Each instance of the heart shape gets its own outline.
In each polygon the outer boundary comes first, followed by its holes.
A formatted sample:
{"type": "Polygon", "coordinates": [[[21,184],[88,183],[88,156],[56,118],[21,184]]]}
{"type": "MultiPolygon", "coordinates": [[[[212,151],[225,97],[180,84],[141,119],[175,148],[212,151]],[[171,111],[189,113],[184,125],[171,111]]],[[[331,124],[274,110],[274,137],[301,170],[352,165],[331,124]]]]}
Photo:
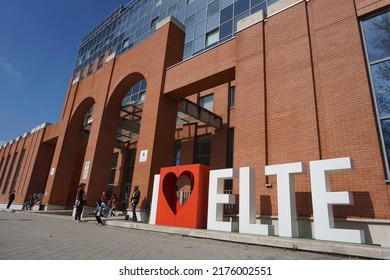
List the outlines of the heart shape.
{"type": "Polygon", "coordinates": [[[170,172],[164,176],[162,187],[163,194],[173,214],[176,215],[186,203],[190,200],[194,185],[194,176],[191,171],[186,170],[178,176],[174,172],[170,172]]]}

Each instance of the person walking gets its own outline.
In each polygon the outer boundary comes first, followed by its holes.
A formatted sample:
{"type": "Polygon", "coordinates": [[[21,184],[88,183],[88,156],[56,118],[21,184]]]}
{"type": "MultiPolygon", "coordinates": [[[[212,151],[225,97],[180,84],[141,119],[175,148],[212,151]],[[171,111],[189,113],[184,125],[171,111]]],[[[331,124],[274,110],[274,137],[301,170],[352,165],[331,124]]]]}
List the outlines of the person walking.
{"type": "Polygon", "coordinates": [[[137,221],[136,208],[137,204],[138,204],[140,199],[140,195],[139,186],[137,185],[134,187],[134,191],[131,197],[132,209],[132,221],[136,222],[137,221]]]}
{"type": "Polygon", "coordinates": [[[81,182],[78,188],[76,202],[76,206],[75,221],[77,222],[81,222],[81,215],[83,210],[84,204],[86,200],[85,188],[86,184],[81,182]]]}
{"type": "Polygon", "coordinates": [[[9,201],[7,207],[7,209],[9,209],[11,205],[15,198],[15,190],[14,190],[10,193],[9,197],[9,201]]]}
{"type": "Polygon", "coordinates": [[[113,193],[110,200],[109,207],[109,215],[110,217],[115,216],[114,211],[116,210],[117,204],[117,195],[113,193]]]}

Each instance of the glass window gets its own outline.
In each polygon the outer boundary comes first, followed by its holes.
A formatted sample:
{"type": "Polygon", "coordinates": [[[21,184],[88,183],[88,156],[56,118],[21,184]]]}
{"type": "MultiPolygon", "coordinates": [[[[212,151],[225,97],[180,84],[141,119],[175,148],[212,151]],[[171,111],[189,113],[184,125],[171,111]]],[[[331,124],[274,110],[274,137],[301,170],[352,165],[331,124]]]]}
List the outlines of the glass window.
{"type": "Polygon", "coordinates": [[[249,1],[251,2],[251,7],[253,7],[261,3],[265,3],[267,1],[263,0],[253,0],[249,1]]]}
{"type": "Polygon", "coordinates": [[[85,126],[91,123],[92,123],[93,119],[92,118],[93,106],[91,106],[87,111],[85,115],[84,121],[83,125],[85,126]]]}
{"type": "Polygon", "coordinates": [[[89,75],[93,72],[94,68],[95,60],[93,60],[90,64],[88,70],[88,75],[89,75]]]}
{"type": "Polygon", "coordinates": [[[231,128],[229,130],[229,137],[228,146],[229,144],[228,150],[229,148],[228,155],[228,168],[233,168],[234,150],[234,130],[235,129],[231,128]]]}
{"type": "MultiPolygon", "coordinates": [[[[25,153],[25,151],[27,150],[23,149],[19,159],[19,161],[14,177],[10,190],[10,192],[13,192],[14,190],[19,177],[20,170],[22,166],[23,160],[25,153]]],[[[1,169],[1,165],[0,167],[1,169]]]]}
{"type": "Polygon", "coordinates": [[[207,6],[208,0],[198,0],[198,10],[199,10],[207,6]]]}
{"type": "Polygon", "coordinates": [[[222,1],[221,6],[222,9],[232,4],[233,4],[233,0],[220,0],[222,1]]]}
{"type": "Polygon", "coordinates": [[[198,23],[206,19],[207,17],[207,9],[205,8],[201,10],[197,13],[196,18],[196,23],[198,23]]]}
{"type": "Polygon", "coordinates": [[[184,49],[184,58],[187,58],[191,56],[192,52],[193,41],[189,41],[191,42],[186,43],[184,49]]]}
{"type": "Polygon", "coordinates": [[[109,196],[111,194],[114,187],[115,178],[117,166],[118,158],[119,154],[118,153],[114,153],[112,157],[112,163],[110,171],[108,186],[108,190],[109,196]]]}
{"type": "Polygon", "coordinates": [[[183,10],[179,11],[176,15],[176,18],[181,22],[183,23],[185,18],[185,10],[183,10]]]}
{"type": "Polygon", "coordinates": [[[127,38],[123,40],[122,48],[126,48],[129,44],[129,38],[127,38]]]}
{"type": "Polygon", "coordinates": [[[218,28],[216,29],[211,31],[206,34],[206,46],[211,46],[217,44],[219,39],[219,30],[218,28]]]}
{"type": "Polygon", "coordinates": [[[220,30],[220,38],[224,38],[233,34],[233,21],[231,20],[221,25],[220,30]]]}
{"type": "Polygon", "coordinates": [[[235,104],[235,86],[231,86],[229,90],[229,106],[230,110],[232,108],[234,108],[235,104]]]}
{"type": "Polygon", "coordinates": [[[220,5],[220,0],[217,0],[209,4],[208,9],[208,16],[210,16],[219,11],[220,5]]]}
{"type": "Polygon", "coordinates": [[[168,16],[171,15],[175,15],[176,13],[176,4],[172,6],[168,9],[168,16]]]}
{"type": "Polygon", "coordinates": [[[390,56],[390,11],[364,21],[363,24],[365,38],[369,59],[371,62],[385,58],[390,56]]]}
{"type": "Polygon", "coordinates": [[[365,45],[368,61],[370,67],[371,85],[372,83],[376,110],[381,130],[380,132],[382,145],[385,154],[384,158],[387,171],[387,179],[390,179],[390,172],[389,168],[390,158],[390,11],[377,15],[365,20],[363,20],[361,25],[363,30],[365,45]]]}
{"type": "Polygon", "coordinates": [[[220,17],[219,13],[216,14],[210,17],[207,21],[207,31],[209,31],[218,27],[219,25],[220,17]]]}
{"type": "Polygon", "coordinates": [[[135,84],[132,88],[130,88],[123,100],[122,102],[122,106],[128,105],[129,104],[140,103],[144,102],[146,90],[146,86],[147,84],[145,79],[143,79],[135,84]]]}
{"type": "Polygon", "coordinates": [[[196,2],[192,1],[192,3],[188,5],[186,11],[186,15],[187,17],[194,14],[196,10],[196,2]]]}
{"type": "Polygon", "coordinates": [[[195,21],[195,15],[191,15],[193,16],[188,17],[185,22],[186,29],[187,28],[192,27],[194,25],[195,21]]]}
{"type": "MultiPolygon", "coordinates": [[[[151,1],[143,0],[141,1],[131,1],[125,10],[117,9],[110,15],[82,40],[73,74],[76,75],[80,69],[86,69],[89,63],[108,51],[121,53],[136,45],[155,33],[155,28],[158,21],[171,15],[177,18],[180,22],[184,23],[187,29],[206,21],[207,28],[202,31],[199,25],[197,32],[193,37],[198,39],[193,43],[193,47],[190,56],[195,55],[204,50],[205,42],[205,38],[201,39],[200,36],[206,36],[206,32],[219,28],[220,32],[220,38],[219,43],[233,37],[235,29],[230,29],[231,23],[223,26],[222,25],[234,19],[233,26],[235,28],[237,21],[245,17],[262,9],[266,10],[267,3],[273,3],[279,0],[175,0],[153,0],[151,1]],[[128,42],[124,42],[124,38],[130,38],[128,42]],[[215,21],[219,18],[219,22],[215,21]],[[200,43],[202,39],[204,43],[200,43]]],[[[375,40],[376,34],[383,36],[384,30],[374,22],[364,24],[371,25],[371,30],[367,31],[366,37],[371,40],[375,40]]],[[[377,46],[376,51],[370,51],[370,57],[379,57],[383,56],[383,47],[377,46]]],[[[185,43],[191,42],[188,36],[185,43]]]]}
{"type": "Polygon", "coordinates": [[[195,30],[195,38],[200,36],[201,35],[205,33],[206,29],[206,21],[204,21],[196,25],[195,30]]]}
{"type": "Polygon", "coordinates": [[[7,178],[6,176],[5,184],[3,190],[3,194],[7,193],[8,186],[10,182],[11,178],[11,174],[12,174],[15,163],[18,153],[16,151],[13,155],[10,167],[8,171],[7,178]]]}
{"type": "Polygon", "coordinates": [[[84,77],[84,73],[85,69],[83,68],[79,71],[81,71],[80,74],[80,79],[83,79],[84,77]]]}
{"type": "Polygon", "coordinates": [[[205,35],[201,36],[195,39],[194,42],[193,52],[195,53],[203,50],[205,42],[205,36],[203,36],[205,35]]]}
{"type": "Polygon", "coordinates": [[[205,134],[207,135],[203,135],[197,136],[197,140],[196,159],[196,163],[202,163],[200,164],[210,165],[211,151],[211,135],[209,134],[205,134]]]}
{"type": "Polygon", "coordinates": [[[186,0],[179,0],[178,3],[178,8],[177,6],[178,11],[179,11],[185,8],[186,4],[186,0]]]}
{"type": "Polygon", "coordinates": [[[212,113],[213,109],[213,94],[209,94],[211,95],[204,96],[199,99],[199,105],[205,109],[211,111],[212,113]]]}
{"type": "Polygon", "coordinates": [[[234,3],[234,15],[236,16],[241,14],[249,10],[249,0],[239,0],[234,3]]]}
{"type": "Polygon", "coordinates": [[[231,5],[225,8],[226,9],[221,10],[220,17],[220,22],[221,24],[227,21],[232,19],[233,17],[233,5],[231,5]]]}
{"type": "Polygon", "coordinates": [[[258,5],[252,8],[251,10],[251,14],[253,14],[261,10],[263,10],[265,12],[267,11],[267,7],[266,3],[265,3],[258,5]]]}
{"type": "Polygon", "coordinates": [[[375,91],[377,105],[378,111],[380,117],[390,116],[390,59],[388,60],[371,66],[371,74],[375,91]]]}
{"type": "Polygon", "coordinates": [[[150,27],[151,30],[155,30],[156,28],[156,26],[159,20],[159,17],[154,18],[151,22],[150,27]]]}
{"type": "Polygon", "coordinates": [[[194,38],[194,27],[190,27],[192,28],[187,29],[185,37],[185,43],[189,43],[188,42],[193,40],[194,38]]]}
{"type": "MultiPolygon", "coordinates": [[[[0,186],[2,185],[4,177],[5,177],[5,174],[8,167],[9,161],[11,156],[9,155],[8,155],[5,163],[4,168],[1,175],[0,180],[0,186]]],[[[5,186],[2,193],[5,194],[6,192],[5,186]]]]}
{"type": "Polygon", "coordinates": [[[181,153],[181,142],[180,140],[176,140],[174,144],[174,148],[173,163],[174,166],[178,166],[180,165],[181,153]]]}

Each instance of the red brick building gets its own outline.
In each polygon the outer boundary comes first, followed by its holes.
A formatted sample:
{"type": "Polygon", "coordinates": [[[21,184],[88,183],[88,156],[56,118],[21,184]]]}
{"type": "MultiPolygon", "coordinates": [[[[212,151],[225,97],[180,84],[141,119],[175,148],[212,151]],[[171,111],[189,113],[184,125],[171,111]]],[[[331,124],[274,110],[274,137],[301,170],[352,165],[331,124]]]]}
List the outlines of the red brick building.
{"type": "MultiPolygon", "coordinates": [[[[143,220],[147,221],[147,212],[151,199],[154,175],[159,173],[160,168],[177,164],[205,163],[213,169],[250,166],[256,169],[256,187],[257,215],[276,224],[278,216],[276,178],[264,174],[265,165],[299,162],[345,157],[353,158],[354,170],[330,175],[332,191],[351,191],[355,200],[353,205],[334,206],[334,214],[339,227],[364,229],[367,243],[390,246],[390,191],[387,159],[385,119],[381,112],[374,74],[369,54],[369,39],[363,23],[380,15],[389,18],[390,0],[313,0],[309,1],[281,0],[268,4],[266,13],[262,10],[254,12],[237,22],[234,36],[225,41],[207,45],[213,33],[206,33],[205,50],[186,57],[186,27],[173,17],[159,20],[154,33],[121,53],[108,50],[71,77],[61,116],[57,123],[52,125],[45,124],[0,147],[0,204],[7,205],[9,191],[16,190],[16,198],[12,206],[18,210],[31,193],[43,193],[43,210],[73,209],[78,183],[87,183],[88,206],[94,207],[96,197],[103,191],[115,192],[123,201],[132,191],[131,186],[139,185],[142,195],[139,210],[143,220]],[[125,99],[134,85],[140,86],[138,99],[125,103],[125,99]]],[[[297,211],[300,221],[302,236],[311,236],[310,224],[313,211],[311,202],[310,169],[308,175],[295,176],[297,211]]],[[[390,54],[388,45],[379,60],[387,62],[390,54]]],[[[225,186],[238,193],[238,182],[225,186]]],[[[223,30],[219,27],[219,37],[223,30]]]]}

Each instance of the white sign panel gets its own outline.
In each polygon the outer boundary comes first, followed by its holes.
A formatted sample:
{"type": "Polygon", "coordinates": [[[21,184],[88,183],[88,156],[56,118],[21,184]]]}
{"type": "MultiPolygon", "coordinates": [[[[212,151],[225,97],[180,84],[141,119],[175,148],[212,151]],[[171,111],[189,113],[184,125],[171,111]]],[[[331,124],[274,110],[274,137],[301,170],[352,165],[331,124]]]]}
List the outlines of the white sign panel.
{"type": "Polygon", "coordinates": [[[90,165],[90,161],[86,161],[85,163],[83,175],[82,179],[84,180],[87,179],[90,165]]]}
{"type": "Polygon", "coordinates": [[[139,162],[146,162],[147,160],[148,150],[142,150],[140,153],[140,158],[139,162]]]}

